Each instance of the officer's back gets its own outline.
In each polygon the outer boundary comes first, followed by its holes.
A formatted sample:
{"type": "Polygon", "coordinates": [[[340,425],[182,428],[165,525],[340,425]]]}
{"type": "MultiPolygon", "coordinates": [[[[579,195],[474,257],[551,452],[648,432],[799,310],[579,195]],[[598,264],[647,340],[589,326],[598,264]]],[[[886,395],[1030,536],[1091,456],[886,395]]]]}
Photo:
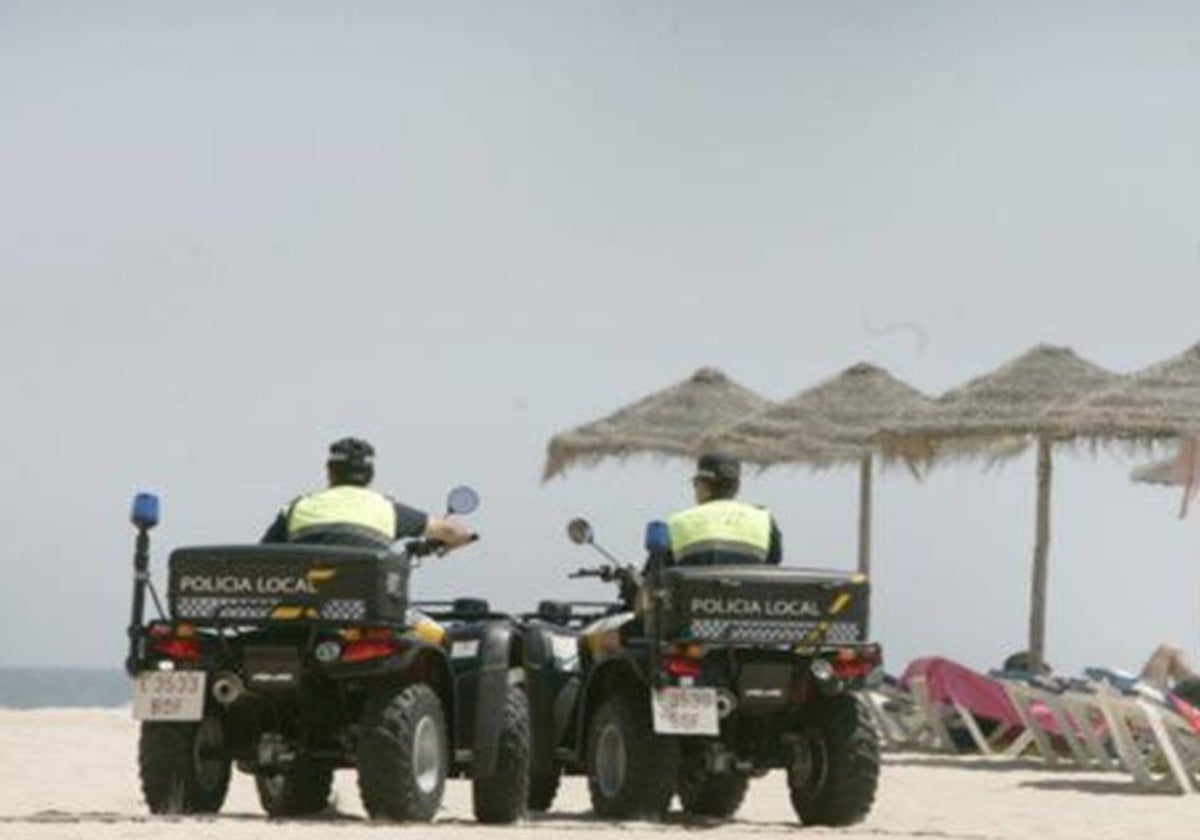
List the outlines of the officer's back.
{"type": "Polygon", "coordinates": [[[781,534],[770,512],[764,508],[739,501],[735,498],[740,489],[740,463],[735,459],[717,452],[700,455],[692,481],[697,505],[672,514],[667,521],[671,548],[665,562],[676,565],[751,564],[757,563],[780,564],[782,555],[781,534]]]}

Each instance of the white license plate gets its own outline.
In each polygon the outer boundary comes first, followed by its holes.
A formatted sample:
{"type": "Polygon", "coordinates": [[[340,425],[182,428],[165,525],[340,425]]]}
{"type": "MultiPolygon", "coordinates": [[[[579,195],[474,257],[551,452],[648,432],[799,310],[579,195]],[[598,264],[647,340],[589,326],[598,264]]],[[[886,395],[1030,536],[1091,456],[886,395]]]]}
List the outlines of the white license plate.
{"type": "Polygon", "coordinates": [[[203,715],[206,681],[206,673],[202,671],[150,671],[139,674],[133,681],[133,717],[138,720],[151,721],[199,721],[203,715]]]}
{"type": "Polygon", "coordinates": [[[652,691],[652,707],[655,732],[661,734],[690,735],[719,735],[716,689],[709,688],[663,687],[652,691]]]}

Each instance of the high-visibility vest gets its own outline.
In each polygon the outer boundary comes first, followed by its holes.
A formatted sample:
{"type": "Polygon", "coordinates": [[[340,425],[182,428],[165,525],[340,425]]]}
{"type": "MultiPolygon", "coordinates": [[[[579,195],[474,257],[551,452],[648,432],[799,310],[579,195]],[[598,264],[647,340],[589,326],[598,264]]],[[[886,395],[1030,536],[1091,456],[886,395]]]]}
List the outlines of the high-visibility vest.
{"type": "Polygon", "coordinates": [[[299,498],[286,510],[288,541],[301,540],[317,531],[341,530],[360,533],[369,538],[374,538],[389,544],[395,540],[397,527],[395,503],[384,495],[370,489],[353,485],[339,485],[299,498]]]}
{"type": "Polygon", "coordinates": [[[769,511],[756,506],[733,500],[713,500],[673,514],[668,519],[671,549],[676,563],[712,563],[765,562],[770,549],[771,517],[769,511]]]}

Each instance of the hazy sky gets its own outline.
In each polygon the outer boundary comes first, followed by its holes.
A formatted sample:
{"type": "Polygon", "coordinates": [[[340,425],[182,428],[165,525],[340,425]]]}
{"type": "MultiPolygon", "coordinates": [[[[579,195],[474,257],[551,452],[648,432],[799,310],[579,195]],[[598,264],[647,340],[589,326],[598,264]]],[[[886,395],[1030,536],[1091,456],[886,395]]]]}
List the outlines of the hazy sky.
{"type": "MultiPolygon", "coordinates": [[[[567,518],[586,513],[608,549],[637,561],[643,521],[688,503],[687,464],[643,458],[539,481],[547,438],[713,365],[768,397],[782,399],[865,359],[934,396],[1043,342],[1064,344],[1107,368],[1127,372],[1181,352],[1200,338],[1200,6],[1192,2],[686,2],[70,3],[0,0],[0,465],[0,664],[118,667],[125,647],[133,533],[126,520],[134,491],[159,491],[165,515],[153,548],[159,584],[172,545],[256,540],[281,502],[321,483],[324,449],[333,438],[358,433],[377,444],[379,485],[414,505],[435,509],[455,482],[480,489],[479,544],[428,565],[415,577],[418,596],[480,594],[509,609],[547,597],[604,597],[607,588],[564,578],[593,557],[564,539],[567,518]]],[[[964,464],[916,482],[903,470],[885,471],[876,487],[874,625],[893,671],[918,654],[944,653],[981,668],[1024,646],[1033,530],[1034,460],[1029,454],[996,472],[964,464]]],[[[1178,493],[1128,482],[1129,458],[1064,452],[1056,458],[1047,658],[1063,670],[1099,663],[1135,668],[1156,641],[1172,638],[1200,657],[1200,537],[1195,519],[1177,520],[1178,493]]],[[[747,479],[745,497],[775,508],[790,565],[854,565],[857,473],[782,469],[747,479]]]]}

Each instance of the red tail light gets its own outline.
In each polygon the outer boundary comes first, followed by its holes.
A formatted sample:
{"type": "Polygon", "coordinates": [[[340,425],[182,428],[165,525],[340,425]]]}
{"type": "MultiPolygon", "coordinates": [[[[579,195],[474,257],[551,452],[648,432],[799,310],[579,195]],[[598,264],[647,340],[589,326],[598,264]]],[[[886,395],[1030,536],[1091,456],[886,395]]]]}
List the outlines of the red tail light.
{"type": "Polygon", "coordinates": [[[198,640],[191,638],[184,639],[178,638],[168,638],[161,641],[153,642],[152,649],[174,660],[195,661],[201,658],[200,646],[198,640]]]}
{"type": "Polygon", "coordinates": [[[831,662],[834,675],[839,679],[848,680],[866,676],[882,663],[881,652],[877,646],[872,645],[861,648],[850,648],[839,650],[831,662]]]}
{"type": "Polygon", "coordinates": [[[398,639],[384,640],[365,639],[350,642],[344,647],[341,658],[343,662],[358,662],[385,657],[395,653],[401,645],[398,639]]]}
{"type": "Polygon", "coordinates": [[[665,672],[676,677],[696,677],[700,675],[701,671],[701,663],[699,660],[678,656],[665,656],[662,661],[662,667],[665,672]]]}

